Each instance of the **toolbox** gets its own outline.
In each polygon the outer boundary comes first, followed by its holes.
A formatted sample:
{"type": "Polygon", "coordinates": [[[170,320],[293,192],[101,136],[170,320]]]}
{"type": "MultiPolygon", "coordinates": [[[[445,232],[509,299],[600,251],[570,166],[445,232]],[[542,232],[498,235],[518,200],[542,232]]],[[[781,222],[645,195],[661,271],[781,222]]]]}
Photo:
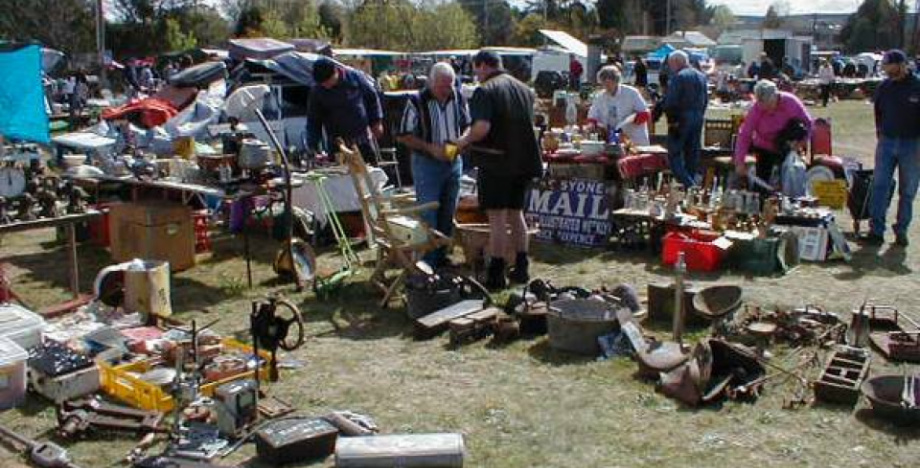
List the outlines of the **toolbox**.
{"type": "Polygon", "coordinates": [[[29,359],[28,380],[32,390],[58,404],[68,400],[88,395],[94,393],[100,389],[100,378],[99,369],[91,359],[70,349],[65,346],[48,340],[42,346],[31,350],[29,359]]]}
{"type": "Polygon", "coordinates": [[[852,406],[856,404],[861,394],[861,385],[868,375],[870,364],[870,357],[867,352],[836,350],[831,355],[818,380],[813,384],[815,395],[818,400],[830,403],[838,403],[852,406]]]}
{"type": "Polygon", "coordinates": [[[299,462],[325,458],[334,453],[339,430],[324,419],[316,418],[291,418],[278,420],[269,424],[256,432],[255,439],[257,453],[259,460],[276,466],[297,461],[299,462]]]}

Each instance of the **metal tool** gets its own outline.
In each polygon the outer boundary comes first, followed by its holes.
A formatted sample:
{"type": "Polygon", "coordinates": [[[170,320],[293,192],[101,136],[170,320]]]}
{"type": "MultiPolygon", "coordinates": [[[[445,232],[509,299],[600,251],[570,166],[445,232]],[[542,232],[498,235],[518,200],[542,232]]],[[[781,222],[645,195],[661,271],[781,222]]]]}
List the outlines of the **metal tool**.
{"type": "Polygon", "coordinates": [[[686,270],[685,253],[680,251],[675,267],[675,293],[674,304],[673,327],[673,338],[678,344],[682,346],[682,336],[684,328],[684,277],[686,270]]]}
{"type": "Polygon", "coordinates": [[[276,352],[279,347],[284,350],[291,351],[295,350],[301,346],[305,339],[303,319],[297,307],[287,300],[271,296],[264,302],[256,301],[252,303],[252,310],[250,318],[250,330],[252,335],[257,361],[259,348],[265,349],[271,352],[270,377],[271,381],[277,381],[278,377],[276,352]],[[287,309],[290,315],[285,318],[278,313],[283,309],[287,309]],[[296,330],[295,334],[291,334],[292,325],[296,330]]]}
{"type": "Polygon", "coordinates": [[[16,433],[3,426],[0,426],[0,439],[8,443],[20,446],[28,453],[30,461],[37,466],[41,468],[78,468],[80,466],[70,461],[68,452],[60,446],[51,442],[39,442],[16,433]]]}
{"type": "Polygon", "coordinates": [[[913,409],[917,406],[915,400],[916,380],[913,376],[909,374],[907,367],[904,367],[904,381],[901,399],[901,405],[906,409],[913,409]]]}
{"type": "Polygon", "coordinates": [[[289,255],[292,260],[296,290],[301,291],[304,285],[304,279],[298,271],[297,262],[293,261],[296,254],[294,247],[292,195],[293,190],[291,176],[291,171],[288,157],[284,148],[279,141],[273,130],[260,110],[256,108],[255,112],[259,120],[269,137],[271,142],[278,153],[282,163],[285,187],[284,198],[284,212],[287,229],[285,246],[279,255],[289,255]]]}
{"type": "Polygon", "coordinates": [[[94,398],[87,398],[66,402],[57,409],[57,416],[59,427],[59,433],[64,437],[72,437],[87,431],[99,430],[106,431],[124,431],[140,433],[167,433],[168,429],[160,425],[164,417],[163,413],[140,410],[120,405],[108,403],[94,398]]]}

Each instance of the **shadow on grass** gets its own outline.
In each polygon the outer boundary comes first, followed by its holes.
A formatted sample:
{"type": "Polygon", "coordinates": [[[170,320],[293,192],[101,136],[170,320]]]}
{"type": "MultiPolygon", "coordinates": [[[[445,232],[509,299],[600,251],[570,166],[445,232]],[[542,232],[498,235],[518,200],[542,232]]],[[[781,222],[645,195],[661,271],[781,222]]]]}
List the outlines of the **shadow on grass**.
{"type": "Polygon", "coordinates": [[[896,442],[900,444],[905,444],[916,441],[920,438],[920,426],[915,422],[911,425],[905,422],[895,422],[879,417],[871,408],[861,408],[855,412],[856,419],[868,427],[880,431],[884,432],[894,437],[896,442]]]}
{"type": "Polygon", "coordinates": [[[558,265],[573,264],[603,255],[606,251],[601,248],[573,247],[563,244],[543,242],[534,242],[531,247],[530,256],[535,260],[545,264],[554,266],[558,265]]]}
{"type": "MultiPolygon", "coordinates": [[[[3,261],[27,272],[24,277],[35,281],[48,282],[52,287],[69,290],[70,286],[70,268],[69,251],[66,243],[46,243],[49,245],[42,251],[23,254],[13,254],[5,257],[3,261]]],[[[114,262],[108,252],[104,248],[91,244],[79,244],[78,249],[78,261],[80,280],[80,290],[85,291],[91,288],[98,271],[114,262]]]]}
{"type": "Polygon", "coordinates": [[[594,362],[596,358],[587,356],[556,350],[550,346],[548,339],[538,341],[528,349],[528,354],[532,357],[544,363],[556,366],[576,365],[594,362]]]}
{"type": "MultiPolygon", "coordinates": [[[[331,460],[331,456],[316,459],[296,462],[295,463],[283,465],[290,468],[300,468],[324,466],[331,466],[326,462],[331,460]]],[[[242,468],[273,468],[279,465],[270,464],[259,460],[258,457],[253,457],[237,465],[233,465],[242,468]]]]}
{"type": "Polygon", "coordinates": [[[298,305],[305,322],[328,323],[331,328],[325,334],[333,334],[342,338],[359,341],[380,339],[398,336],[411,338],[412,326],[406,315],[404,307],[382,309],[379,305],[379,293],[367,282],[344,283],[336,293],[322,299],[310,295],[303,299],[298,305]]]}
{"type": "MultiPolygon", "coordinates": [[[[853,256],[848,265],[853,269],[835,274],[835,278],[841,280],[856,280],[869,275],[878,276],[888,276],[892,274],[899,276],[912,274],[913,270],[906,265],[907,254],[905,249],[893,246],[889,246],[882,252],[883,247],[863,245],[853,252],[853,256]]],[[[837,266],[832,263],[822,262],[814,265],[826,268],[837,266]]]]}

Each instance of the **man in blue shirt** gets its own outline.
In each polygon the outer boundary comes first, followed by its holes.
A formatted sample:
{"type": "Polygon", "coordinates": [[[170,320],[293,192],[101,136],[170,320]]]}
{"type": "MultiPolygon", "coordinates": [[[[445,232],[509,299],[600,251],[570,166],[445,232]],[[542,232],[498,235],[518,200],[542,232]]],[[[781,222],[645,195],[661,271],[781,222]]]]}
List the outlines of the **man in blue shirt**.
{"type": "Polygon", "coordinates": [[[376,139],[383,135],[383,115],[379,96],[371,80],[361,72],[343,67],[326,57],[321,57],[313,65],[313,77],[316,84],[310,92],[308,111],[308,125],[307,142],[310,149],[318,150],[323,139],[323,129],[327,138],[327,145],[334,145],[336,138],[342,138],[348,145],[356,145],[366,161],[375,164],[378,158],[376,139]]]}
{"type": "Polygon", "coordinates": [[[884,244],[885,218],[889,206],[895,167],[898,169],[898,207],[896,223],[893,228],[896,237],[895,244],[901,247],[908,246],[908,228],[912,218],[913,203],[920,181],[920,80],[908,71],[907,55],[901,50],[892,50],[883,55],[883,68],[888,78],[877,89],[874,101],[874,107],[878,140],[875,158],[874,176],[869,205],[871,232],[864,241],[872,246],[884,244]]]}
{"type": "Polygon", "coordinates": [[[696,175],[699,163],[701,148],[701,135],[704,122],[704,116],[708,103],[707,78],[703,73],[690,66],[688,55],[682,51],[676,51],[669,55],[668,65],[672,73],[662,107],[668,119],[668,148],[670,169],[679,182],[688,188],[696,185],[696,175]]]}

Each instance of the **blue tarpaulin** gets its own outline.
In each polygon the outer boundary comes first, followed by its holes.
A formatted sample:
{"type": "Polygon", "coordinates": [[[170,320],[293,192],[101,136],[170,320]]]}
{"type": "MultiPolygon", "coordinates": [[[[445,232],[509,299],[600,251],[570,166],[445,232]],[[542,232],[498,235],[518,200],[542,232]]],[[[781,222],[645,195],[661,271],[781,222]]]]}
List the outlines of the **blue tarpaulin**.
{"type": "Polygon", "coordinates": [[[664,60],[668,55],[676,50],[674,47],[668,44],[664,44],[656,50],[647,54],[647,57],[651,59],[664,60]]]}
{"type": "Polygon", "coordinates": [[[9,139],[22,140],[46,144],[50,142],[49,133],[49,121],[45,106],[45,98],[42,80],[42,51],[40,45],[17,46],[6,44],[0,47],[0,120],[0,134],[9,139]]]}

